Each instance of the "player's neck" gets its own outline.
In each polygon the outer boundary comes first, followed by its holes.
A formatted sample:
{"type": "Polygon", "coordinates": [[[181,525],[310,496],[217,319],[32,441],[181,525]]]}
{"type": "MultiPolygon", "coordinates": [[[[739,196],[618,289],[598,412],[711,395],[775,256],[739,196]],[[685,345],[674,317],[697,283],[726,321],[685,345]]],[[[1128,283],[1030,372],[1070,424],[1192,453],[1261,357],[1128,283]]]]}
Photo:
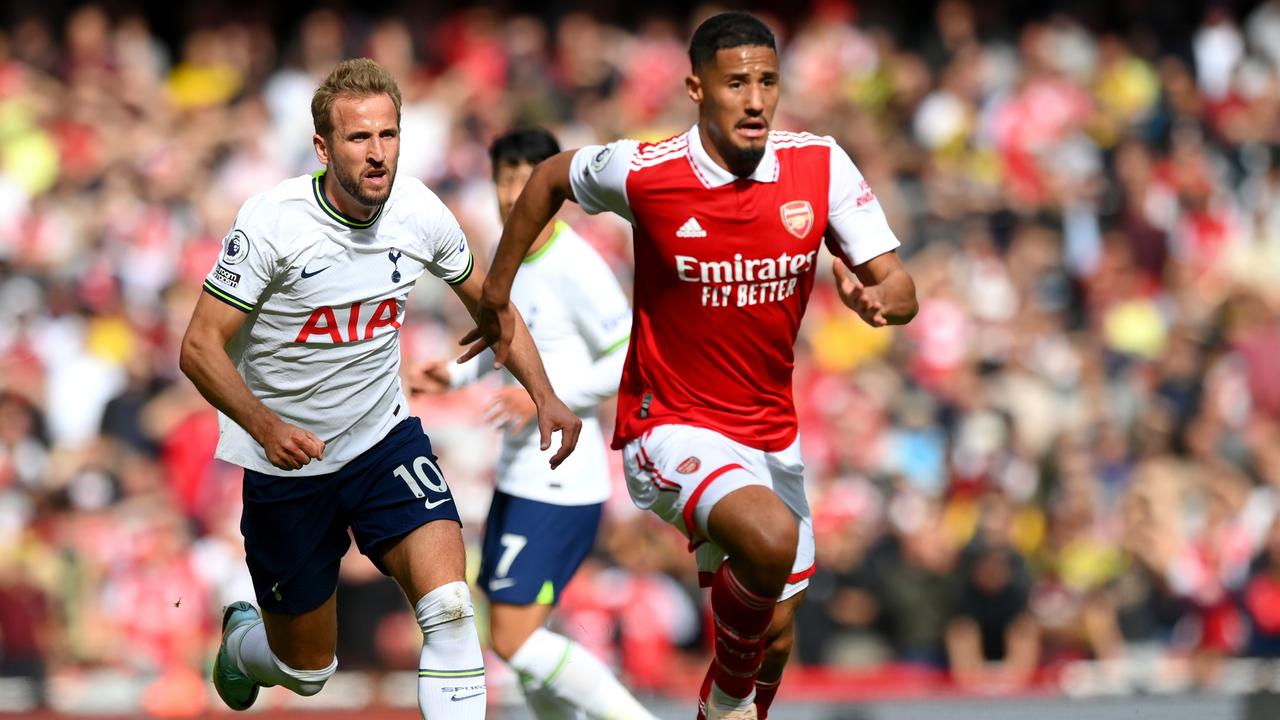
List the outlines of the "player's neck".
{"type": "Polygon", "coordinates": [[[530,259],[541,252],[556,233],[558,220],[554,219],[547,224],[535,239],[525,257],[530,259]]]}
{"type": "Polygon", "coordinates": [[[346,216],[356,221],[363,222],[370,220],[377,212],[380,206],[369,207],[359,202],[342,188],[334,173],[326,170],[322,178],[321,189],[330,205],[346,216]]]}
{"type": "Polygon", "coordinates": [[[708,130],[709,122],[700,120],[697,127],[700,141],[704,152],[715,164],[738,178],[747,178],[753,175],[762,158],[758,158],[751,162],[749,167],[735,167],[716,145],[708,130]]]}

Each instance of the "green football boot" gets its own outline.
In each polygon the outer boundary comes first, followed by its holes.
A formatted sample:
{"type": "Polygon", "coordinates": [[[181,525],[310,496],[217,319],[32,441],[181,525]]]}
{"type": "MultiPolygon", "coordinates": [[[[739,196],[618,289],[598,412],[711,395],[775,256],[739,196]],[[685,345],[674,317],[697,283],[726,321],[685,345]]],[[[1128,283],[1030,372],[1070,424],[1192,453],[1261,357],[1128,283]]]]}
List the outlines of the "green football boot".
{"type": "Polygon", "coordinates": [[[227,606],[224,610],[222,625],[222,641],[213,666],[212,679],[218,694],[227,706],[236,711],[243,711],[252,706],[258,697],[260,686],[250,677],[242,673],[229,655],[227,647],[227,639],[233,630],[262,620],[258,610],[248,602],[238,601],[227,606]]]}

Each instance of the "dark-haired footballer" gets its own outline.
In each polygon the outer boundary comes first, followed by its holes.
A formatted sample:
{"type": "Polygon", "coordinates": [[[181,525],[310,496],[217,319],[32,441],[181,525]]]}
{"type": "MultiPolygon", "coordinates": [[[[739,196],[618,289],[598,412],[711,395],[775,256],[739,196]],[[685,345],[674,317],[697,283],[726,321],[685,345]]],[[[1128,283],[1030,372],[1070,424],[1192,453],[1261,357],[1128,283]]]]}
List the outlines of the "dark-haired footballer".
{"type": "Polygon", "coordinates": [[[715,621],[715,655],[702,690],[700,714],[713,719],[766,717],[793,641],[793,616],[814,567],[814,540],[791,386],[795,338],[818,271],[817,258],[823,239],[838,259],[832,267],[841,301],[872,327],[908,322],[918,310],[913,282],[894,251],[899,245],[876,198],[849,156],[829,137],[771,130],[781,79],[774,37],[763,23],[746,13],[724,13],[705,20],[692,37],[687,93],[698,108],[698,122],[689,131],[656,144],[621,141],[557,155],[538,166],[509,217],[482,298],[471,353],[486,345],[504,362],[518,320],[511,301],[511,286],[527,250],[565,199],[575,200],[590,214],[610,210],[633,223],[636,270],[632,338],[623,371],[613,447],[623,451],[629,491],[637,506],[648,508],[686,534],[711,597],[715,621]]]}
{"type": "MultiPolygon", "coordinates": [[[[616,394],[630,335],[631,313],[627,298],[606,261],[565,223],[559,220],[545,226],[522,260],[523,269],[512,288],[512,297],[521,309],[557,394],[583,421],[576,452],[554,471],[547,466],[548,451],[540,450],[533,403],[508,372],[488,411],[505,430],[495,489],[485,529],[478,586],[489,596],[492,648],[518,673],[528,704],[537,718],[548,720],[583,716],[603,720],[654,720],[598,659],[576,642],[545,626],[562,592],[593,547],[610,486],[605,441],[597,416],[599,404],[616,394]]],[[[555,137],[542,128],[525,128],[506,132],[489,147],[499,210],[504,221],[537,164],[561,151],[555,137]]],[[[494,367],[492,353],[484,352],[463,364],[439,360],[422,365],[409,374],[411,390],[435,394],[470,384],[494,367]]]]}

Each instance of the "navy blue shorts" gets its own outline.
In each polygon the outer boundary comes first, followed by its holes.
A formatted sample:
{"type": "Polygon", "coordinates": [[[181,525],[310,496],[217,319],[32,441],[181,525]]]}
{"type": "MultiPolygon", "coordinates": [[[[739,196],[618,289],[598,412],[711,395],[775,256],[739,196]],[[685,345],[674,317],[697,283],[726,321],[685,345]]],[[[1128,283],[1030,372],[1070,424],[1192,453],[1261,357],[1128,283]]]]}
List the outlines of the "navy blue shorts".
{"type": "Polygon", "coordinates": [[[277,476],[245,470],[241,526],[249,568],[260,608],[274,613],[299,614],[320,607],[336,590],[340,560],[350,547],[349,527],[359,549],[387,574],[379,559],[390,543],[431,521],[445,519],[461,522],[450,491],[439,468],[429,440],[416,416],[399,422],[382,440],[334,473],[303,477],[277,476]]]}
{"type": "Polygon", "coordinates": [[[545,503],[496,492],[490,508],[485,530],[478,586],[485,591],[491,602],[519,605],[540,604],[553,606],[566,585],[593,547],[604,504],[567,506],[545,503]]]}

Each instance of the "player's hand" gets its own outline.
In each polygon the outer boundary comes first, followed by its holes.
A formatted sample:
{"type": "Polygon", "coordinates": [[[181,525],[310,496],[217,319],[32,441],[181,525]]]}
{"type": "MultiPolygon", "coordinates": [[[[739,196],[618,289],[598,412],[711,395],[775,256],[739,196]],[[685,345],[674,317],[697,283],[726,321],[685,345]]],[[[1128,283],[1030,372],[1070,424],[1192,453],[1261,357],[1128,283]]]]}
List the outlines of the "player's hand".
{"type": "Polygon", "coordinates": [[[448,391],[451,387],[451,380],[447,365],[448,361],[441,359],[434,359],[412,365],[406,375],[407,384],[411,395],[438,395],[448,391]]]}
{"type": "Polygon", "coordinates": [[[525,389],[518,386],[509,386],[498,390],[486,411],[486,419],[497,427],[506,427],[515,432],[521,432],[537,414],[537,407],[525,389]]]}
{"type": "Polygon", "coordinates": [[[458,359],[459,363],[465,362],[478,354],[488,347],[494,351],[494,367],[499,368],[504,366],[508,356],[516,325],[516,311],[509,301],[500,305],[488,303],[482,295],[478,302],[475,316],[477,327],[465,335],[460,341],[460,345],[469,346],[466,352],[458,359]]]}
{"type": "Polygon", "coordinates": [[[538,408],[538,421],[541,439],[540,446],[544,452],[551,446],[551,433],[557,430],[561,432],[561,445],[550,461],[551,469],[557,468],[575,449],[583,422],[554,394],[538,408]]]}
{"type": "Polygon", "coordinates": [[[325,444],[313,433],[277,419],[258,439],[272,465],[283,470],[298,470],[314,459],[323,459],[325,444]]]}
{"type": "Polygon", "coordinates": [[[878,287],[864,285],[852,274],[841,260],[837,258],[833,262],[833,269],[838,293],[843,303],[858,314],[871,327],[882,327],[889,324],[883,314],[883,303],[878,287]]]}

